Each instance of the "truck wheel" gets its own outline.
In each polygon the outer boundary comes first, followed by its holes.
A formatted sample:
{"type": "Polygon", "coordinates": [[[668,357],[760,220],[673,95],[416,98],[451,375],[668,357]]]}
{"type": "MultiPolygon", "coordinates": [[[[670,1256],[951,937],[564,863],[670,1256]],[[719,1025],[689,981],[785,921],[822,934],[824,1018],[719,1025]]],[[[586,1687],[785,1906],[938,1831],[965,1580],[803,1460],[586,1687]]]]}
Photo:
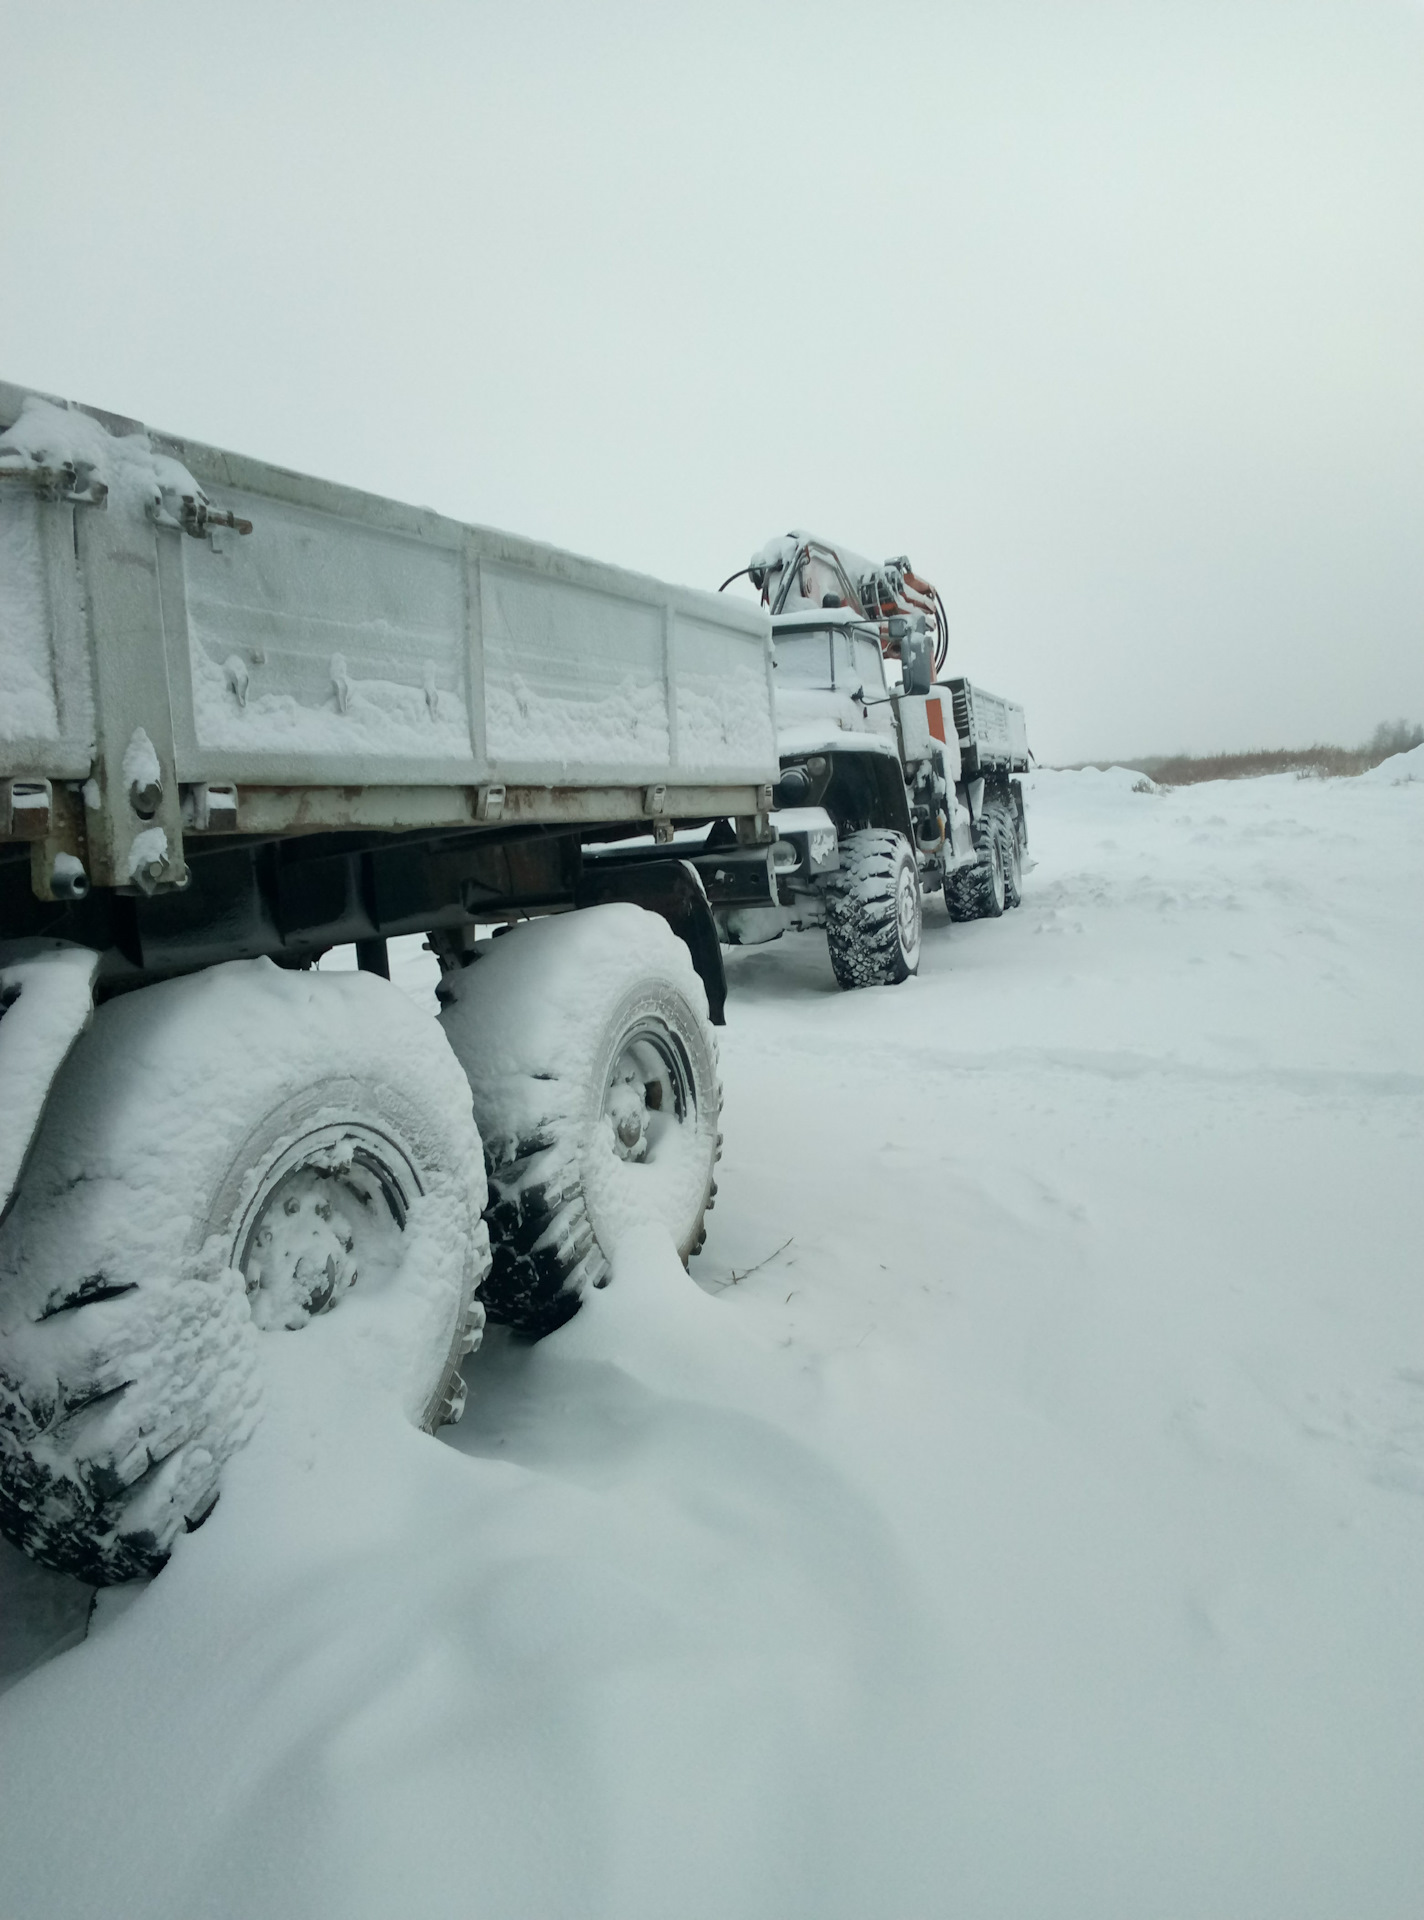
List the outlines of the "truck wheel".
{"type": "Polygon", "coordinates": [[[374,1388],[396,1394],[410,1418],[429,1428],[460,1413],[459,1359],[477,1341],[483,1313],[473,1294],[488,1264],[481,1157],[463,1076],[433,1024],[372,976],[287,973],[265,961],[239,962],[120,997],[101,1007],[58,1079],[18,1200],[0,1232],[0,1530],[37,1560],[100,1585],[156,1573],[178,1534],[204,1520],[216,1500],[222,1467],[256,1424],[263,1342],[323,1321],[322,1344],[374,1388]]]}
{"type": "Polygon", "coordinates": [[[1022,903],[1022,857],[1017,820],[1012,807],[1005,807],[999,810],[999,830],[1006,905],[1014,909],[1022,903]]]}
{"type": "Polygon", "coordinates": [[[983,826],[975,831],[981,852],[987,851],[988,859],[973,867],[959,869],[945,877],[943,892],[951,919],[963,921],[1001,916],[1010,903],[1003,837],[996,811],[986,808],[983,826]]]}
{"type": "Polygon", "coordinates": [[[917,862],[909,841],[898,832],[870,829],[851,833],[840,842],[840,870],[828,876],[825,885],[826,933],[833,970],[842,989],[898,983],[917,971],[921,944],[922,910],[917,862]]]}
{"type": "Polygon", "coordinates": [[[491,1317],[534,1339],[555,1329],[576,1313],[587,1288],[605,1285],[616,1243],[627,1227],[656,1220],[667,1227],[684,1262],[701,1247],[715,1190],[721,1096],[715,1043],[702,986],[685,947],[661,917],[633,905],[613,903],[525,923],[480,949],[480,957],[442,982],[444,1029],[470,1083],[489,1173],[493,1268],[483,1294],[491,1317]]]}
{"type": "Polygon", "coordinates": [[[944,897],[950,920],[962,922],[972,920],[980,916],[981,885],[978,868],[960,868],[945,875],[943,883],[944,897]]]}
{"type": "Polygon", "coordinates": [[[994,918],[1007,908],[1019,906],[1021,899],[1021,855],[1017,815],[1011,801],[996,796],[985,805],[984,828],[991,844],[997,846],[1003,881],[1003,903],[996,907],[992,902],[997,896],[992,877],[984,883],[986,900],[985,913],[994,918]]]}

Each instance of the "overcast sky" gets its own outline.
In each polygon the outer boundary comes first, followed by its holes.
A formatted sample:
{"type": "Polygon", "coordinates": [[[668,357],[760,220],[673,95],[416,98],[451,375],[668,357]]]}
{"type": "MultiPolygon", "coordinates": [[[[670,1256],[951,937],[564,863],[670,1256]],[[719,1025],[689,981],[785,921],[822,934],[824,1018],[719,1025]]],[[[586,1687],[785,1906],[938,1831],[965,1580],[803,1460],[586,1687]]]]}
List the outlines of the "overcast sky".
{"type": "Polygon", "coordinates": [[[1364,738],[1382,717],[1424,718],[1424,0],[1132,0],[794,6],[511,4],[0,3],[0,375],[171,429],[693,584],[714,587],[771,534],[802,525],[877,557],[903,552],[941,587],[953,621],[951,664],[1029,706],[1031,740],[1046,760],[1364,738]]]}

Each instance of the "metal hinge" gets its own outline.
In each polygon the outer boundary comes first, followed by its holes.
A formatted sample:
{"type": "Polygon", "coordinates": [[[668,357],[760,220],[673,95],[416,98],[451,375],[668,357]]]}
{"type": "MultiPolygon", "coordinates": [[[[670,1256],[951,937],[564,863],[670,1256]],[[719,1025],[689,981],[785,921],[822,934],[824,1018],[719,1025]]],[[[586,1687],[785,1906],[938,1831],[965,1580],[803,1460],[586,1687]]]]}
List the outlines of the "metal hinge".
{"type": "Polygon", "coordinates": [[[149,503],[148,514],[156,525],[185,533],[195,539],[212,538],[216,546],[217,531],[225,527],[241,535],[252,534],[253,523],[232,513],[212,508],[205,498],[191,494],[181,494],[176,515],[164,504],[164,498],[173,499],[172,491],[166,491],[164,496],[157,497],[149,503]]]}
{"type": "Polygon", "coordinates": [[[49,780],[12,778],[0,781],[0,836],[30,841],[42,840],[50,830],[53,807],[52,789],[49,780]]]}
{"type": "Polygon", "coordinates": [[[235,832],[238,825],[238,806],[237,789],[234,785],[199,782],[181,789],[181,811],[185,829],[197,832],[235,832]]]}
{"type": "Polygon", "coordinates": [[[105,507],[109,490],[107,484],[94,478],[92,465],[67,461],[58,467],[0,465],[0,481],[28,486],[40,500],[82,506],[105,507]]]}
{"type": "Polygon", "coordinates": [[[184,494],[182,498],[179,524],[184,532],[195,538],[205,538],[212,529],[223,527],[234,530],[240,535],[250,535],[254,529],[252,521],[236,516],[233,512],[216,510],[204,499],[184,494]]]}

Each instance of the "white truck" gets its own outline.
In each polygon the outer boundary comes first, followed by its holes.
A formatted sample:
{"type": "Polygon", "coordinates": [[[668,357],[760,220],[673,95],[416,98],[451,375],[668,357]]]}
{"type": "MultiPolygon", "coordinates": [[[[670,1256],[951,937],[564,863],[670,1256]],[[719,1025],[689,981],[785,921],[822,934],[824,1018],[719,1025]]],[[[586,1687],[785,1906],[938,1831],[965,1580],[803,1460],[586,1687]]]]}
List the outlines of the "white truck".
{"type": "Polygon", "coordinates": [[[772,615],[780,770],[771,817],[776,836],[771,846],[741,846],[730,823],[718,824],[694,853],[725,944],[771,941],[787,930],[824,926],[834,972],[842,987],[898,983],[919,967],[923,893],[942,890],[951,919],[994,917],[1019,904],[1027,827],[1020,778],[1031,765],[1023,709],[959,678],[936,680],[947,652],[945,614],[938,593],[901,558],[876,565],[814,536],[798,531],[769,542],[744,570],[772,615]]]}
{"type": "Polygon", "coordinates": [[[101,1584],[152,1572],[215,1504],[224,1465],[254,1421],[262,1341],[341,1338],[427,1428],[459,1417],[460,1363],[489,1314],[532,1336],[558,1325],[607,1274],[607,1247],[630,1216],[664,1220],[685,1259],[701,1245],[720,1141],[715,1040],[725,989],[716,926],[681,842],[715,820],[732,845],[765,862],[778,769],[767,614],[190,442],[9,385],[0,391],[0,1530],[37,1558],[101,1584]],[[439,1026],[382,979],[391,935],[424,932],[444,971],[439,1026]],[[351,942],[362,972],[313,971],[323,951],[351,942]]]}

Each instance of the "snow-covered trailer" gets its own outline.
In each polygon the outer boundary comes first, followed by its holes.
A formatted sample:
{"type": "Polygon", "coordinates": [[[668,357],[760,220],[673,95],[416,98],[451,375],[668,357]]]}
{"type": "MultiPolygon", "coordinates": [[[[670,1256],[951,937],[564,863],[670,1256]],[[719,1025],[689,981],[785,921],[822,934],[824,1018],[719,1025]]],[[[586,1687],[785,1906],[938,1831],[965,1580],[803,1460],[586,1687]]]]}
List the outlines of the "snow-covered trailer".
{"type": "Polygon", "coordinates": [[[674,833],[730,817],[743,844],[766,844],[777,755],[766,613],[144,428],[138,423],[0,384],[0,1345],[0,1528],[38,1557],[101,1581],[150,1570],[215,1500],[220,1467],[250,1426],[260,1340],[281,1330],[349,1322],[364,1354],[383,1352],[412,1415],[430,1426],[459,1415],[460,1363],[487,1311],[533,1335],[559,1323],[604,1276],[614,1230],[633,1215],[663,1219],[685,1257],[700,1245],[720,1136],[714,1036],[725,990],[715,928],[697,874],[675,856],[674,833]],[[444,969],[442,1033],[381,980],[389,935],[425,932],[444,969]],[[355,943],[363,974],[312,973],[311,962],[336,943],[355,943]],[[668,857],[616,857],[624,835],[668,857]]]}

